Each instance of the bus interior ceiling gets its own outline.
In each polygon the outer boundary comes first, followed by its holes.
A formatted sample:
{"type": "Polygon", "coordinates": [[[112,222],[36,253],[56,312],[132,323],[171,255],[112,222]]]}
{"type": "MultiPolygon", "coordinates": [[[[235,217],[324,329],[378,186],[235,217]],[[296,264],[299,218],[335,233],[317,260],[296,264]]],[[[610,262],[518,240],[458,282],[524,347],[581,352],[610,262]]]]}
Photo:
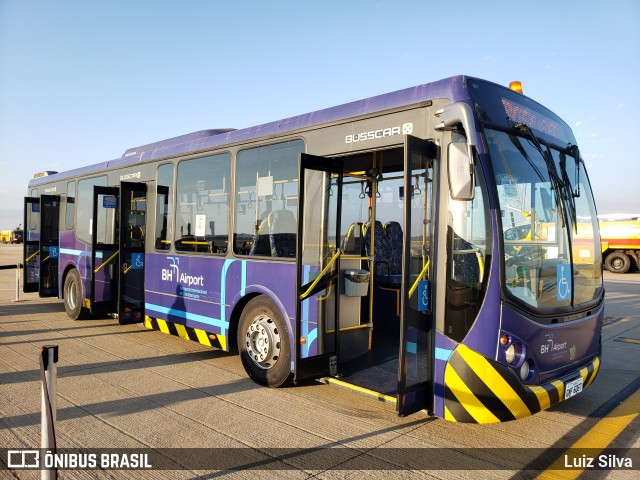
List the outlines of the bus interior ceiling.
{"type": "MultiPolygon", "coordinates": [[[[352,311],[342,307],[340,317],[341,329],[340,344],[341,356],[340,377],[346,382],[394,397],[397,391],[400,319],[400,281],[402,252],[403,206],[401,191],[404,186],[404,152],[402,147],[394,149],[363,153],[343,158],[344,172],[341,227],[343,256],[342,269],[358,268],[374,273],[366,295],[359,299],[359,305],[355,310],[359,315],[359,325],[370,328],[351,329],[354,322],[352,311]],[[372,250],[370,226],[375,217],[372,250]],[[373,258],[371,263],[365,257],[373,258]],[[366,347],[361,346],[364,339],[366,347]]],[[[348,297],[343,296],[341,302],[353,302],[348,297]]]]}

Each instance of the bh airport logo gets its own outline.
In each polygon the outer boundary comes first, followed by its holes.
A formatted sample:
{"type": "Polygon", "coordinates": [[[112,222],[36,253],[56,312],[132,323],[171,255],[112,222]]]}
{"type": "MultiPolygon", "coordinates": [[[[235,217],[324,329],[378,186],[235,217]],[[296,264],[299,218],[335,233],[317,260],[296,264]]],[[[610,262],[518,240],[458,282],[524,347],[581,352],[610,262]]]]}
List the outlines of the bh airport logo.
{"type": "Polygon", "coordinates": [[[167,258],[171,263],[168,269],[164,267],[161,271],[162,281],[178,281],[179,277],[179,263],[180,257],[173,257],[169,256],[165,258],[167,258]]]}
{"type": "MultiPolygon", "coordinates": [[[[197,286],[204,287],[204,276],[202,275],[196,276],[190,275],[184,272],[180,273],[179,264],[180,258],[168,256],[167,258],[170,262],[169,268],[165,268],[161,269],[161,277],[163,281],[179,283],[187,287],[197,286]]],[[[188,264],[187,269],[188,271],[188,264]]]]}

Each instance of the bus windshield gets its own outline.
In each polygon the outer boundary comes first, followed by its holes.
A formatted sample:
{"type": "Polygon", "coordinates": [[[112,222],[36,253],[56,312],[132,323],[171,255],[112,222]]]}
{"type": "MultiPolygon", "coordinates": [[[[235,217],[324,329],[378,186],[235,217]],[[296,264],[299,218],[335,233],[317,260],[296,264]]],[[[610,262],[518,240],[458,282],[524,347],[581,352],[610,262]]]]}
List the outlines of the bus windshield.
{"type": "Polygon", "coordinates": [[[548,310],[560,307],[577,306],[595,301],[602,295],[601,253],[594,199],[571,129],[555,114],[526,96],[482,80],[470,79],[469,91],[483,128],[494,172],[502,224],[505,289],[512,296],[531,307],[548,310]]]}
{"type": "Polygon", "coordinates": [[[542,146],[530,135],[519,132],[486,129],[485,133],[494,169],[503,227],[504,260],[506,288],[510,294],[531,306],[545,309],[575,305],[591,301],[598,297],[601,290],[600,259],[595,211],[590,189],[585,175],[577,177],[575,167],[567,174],[568,165],[575,165],[577,161],[566,153],[549,146],[542,146]],[[580,191],[580,195],[574,198],[574,192],[580,191]]]}

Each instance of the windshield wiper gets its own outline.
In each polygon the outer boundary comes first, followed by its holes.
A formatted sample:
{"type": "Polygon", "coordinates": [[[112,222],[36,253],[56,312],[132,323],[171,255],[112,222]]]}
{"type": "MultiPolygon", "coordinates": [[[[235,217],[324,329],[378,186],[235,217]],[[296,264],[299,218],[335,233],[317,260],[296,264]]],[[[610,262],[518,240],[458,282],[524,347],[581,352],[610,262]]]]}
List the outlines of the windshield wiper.
{"type": "Polygon", "coordinates": [[[573,197],[577,198],[581,196],[580,189],[580,165],[582,162],[580,157],[580,153],[579,149],[577,145],[572,145],[568,145],[569,155],[573,157],[575,161],[576,170],[575,175],[576,190],[573,194],[573,197]]]}
{"type": "MultiPolygon", "coordinates": [[[[528,126],[525,123],[515,124],[515,128],[525,133],[534,147],[541,155],[547,168],[549,176],[552,182],[556,200],[556,204],[563,212],[565,204],[567,206],[574,228],[577,228],[576,222],[575,203],[572,195],[567,195],[567,189],[570,189],[570,184],[566,175],[566,171],[563,166],[563,179],[558,175],[552,155],[548,149],[543,149],[541,144],[528,126]]],[[[565,218],[563,214],[561,215],[563,227],[565,225],[565,218]]]]}
{"type": "Polygon", "coordinates": [[[545,178],[535,164],[531,159],[528,154],[526,150],[522,145],[518,136],[509,134],[508,138],[513,144],[521,155],[525,158],[532,168],[538,177],[541,182],[545,182],[545,178]]]}
{"type": "Polygon", "coordinates": [[[560,158],[559,162],[562,175],[563,182],[566,187],[566,189],[564,197],[568,204],[572,222],[577,234],[576,214],[575,199],[578,195],[574,194],[570,187],[571,186],[566,169],[566,154],[560,154],[560,158]]]}

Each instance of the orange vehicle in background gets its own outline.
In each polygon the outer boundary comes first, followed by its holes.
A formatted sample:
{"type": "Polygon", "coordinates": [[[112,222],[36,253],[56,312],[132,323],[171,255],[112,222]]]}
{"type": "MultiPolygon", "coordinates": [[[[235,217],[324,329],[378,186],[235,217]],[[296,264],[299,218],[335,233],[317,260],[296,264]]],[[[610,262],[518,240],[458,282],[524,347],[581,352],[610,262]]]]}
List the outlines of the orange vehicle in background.
{"type": "Polygon", "coordinates": [[[607,270],[614,273],[624,273],[640,268],[640,216],[628,216],[625,218],[621,218],[614,220],[609,220],[602,217],[599,222],[601,239],[601,245],[604,265],[607,270]]]}

